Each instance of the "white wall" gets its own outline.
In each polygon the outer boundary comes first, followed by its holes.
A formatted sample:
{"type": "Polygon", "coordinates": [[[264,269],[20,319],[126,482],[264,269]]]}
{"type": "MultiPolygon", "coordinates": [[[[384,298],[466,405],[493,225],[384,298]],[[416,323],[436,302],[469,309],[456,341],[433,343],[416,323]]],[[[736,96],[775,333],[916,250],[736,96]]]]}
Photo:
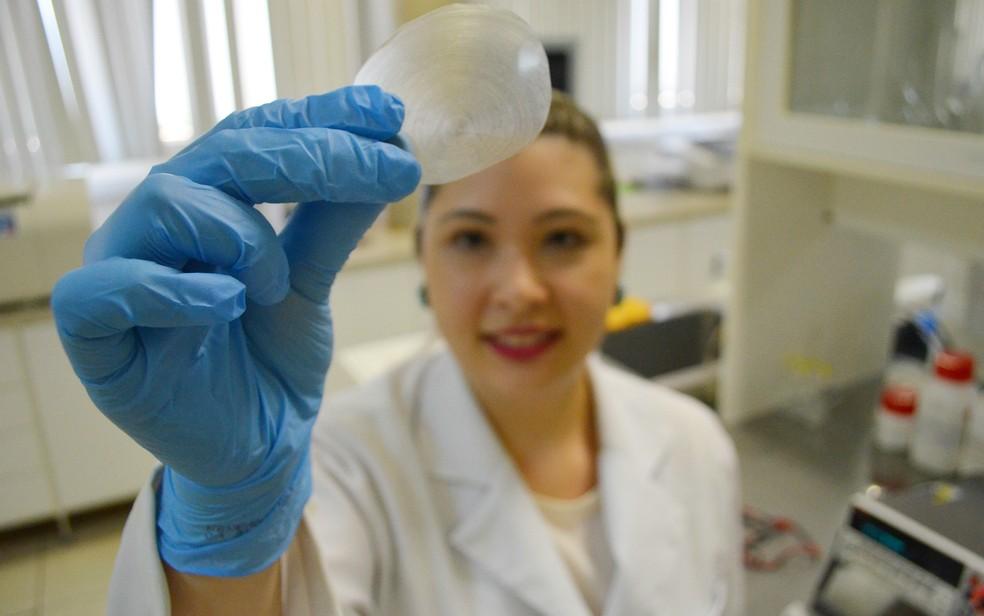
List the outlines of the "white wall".
{"type": "Polygon", "coordinates": [[[483,0],[478,3],[511,10],[527,21],[546,44],[575,44],[573,72],[575,98],[589,112],[597,117],[612,117],[616,114],[617,67],[623,65],[617,51],[620,11],[624,14],[626,2],[619,0],[483,0]]]}

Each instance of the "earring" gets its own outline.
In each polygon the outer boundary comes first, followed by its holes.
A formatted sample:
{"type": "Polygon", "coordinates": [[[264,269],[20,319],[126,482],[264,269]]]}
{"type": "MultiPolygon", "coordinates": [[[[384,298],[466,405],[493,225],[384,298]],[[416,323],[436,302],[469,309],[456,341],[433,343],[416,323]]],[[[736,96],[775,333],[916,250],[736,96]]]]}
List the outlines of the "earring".
{"type": "Polygon", "coordinates": [[[623,302],[624,296],[624,288],[620,283],[616,288],[614,300],[614,305],[618,305],[623,302]]]}
{"type": "Polygon", "coordinates": [[[429,307],[429,300],[428,293],[426,285],[422,284],[418,288],[418,299],[420,303],[423,307],[429,307]]]}

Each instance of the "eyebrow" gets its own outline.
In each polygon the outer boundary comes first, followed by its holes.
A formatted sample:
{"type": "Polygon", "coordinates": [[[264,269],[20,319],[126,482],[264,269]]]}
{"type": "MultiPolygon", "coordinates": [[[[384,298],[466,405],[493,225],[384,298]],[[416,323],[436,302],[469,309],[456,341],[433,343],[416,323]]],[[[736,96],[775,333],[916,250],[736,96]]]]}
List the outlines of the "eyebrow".
{"type": "MultiPolygon", "coordinates": [[[[555,208],[539,214],[534,221],[540,223],[548,222],[558,219],[573,217],[578,218],[590,223],[597,224],[597,218],[580,210],[569,208],[555,208]]],[[[487,224],[495,224],[497,218],[480,210],[460,209],[445,214],[439,219],[438,223],[444,223],[459,219],[466,219],[487,224]]]]}
{"type": "Polygon", "coordinates": [[[488,214],[477,210],[459,209],[445,214],[441,216],[438,222],[443,223],[449,222],[456,219],[469,219],[478,222],[482,222],[488,224],[495,224],[495,218],[488,214]]]}
{"type": "Polygon", "coordinates": [[[548,222],[558,219],[573,217],[578,218],[593,224],[597,224],[597,218],[583,211],[571,208],[554,208],[537,216],[535,220],[537,223],[548,222]]]}

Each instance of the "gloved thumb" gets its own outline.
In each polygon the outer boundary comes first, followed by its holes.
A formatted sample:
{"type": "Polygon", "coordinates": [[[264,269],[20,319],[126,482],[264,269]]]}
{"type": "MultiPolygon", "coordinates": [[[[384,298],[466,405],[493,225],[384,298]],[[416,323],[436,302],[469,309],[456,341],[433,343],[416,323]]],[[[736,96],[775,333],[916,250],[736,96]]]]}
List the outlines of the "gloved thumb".
{"type": "MultiPolygon", "coordinates": [[[[334,278],[360,240],[384,208],[384,204],[353,201],[316,201],[300,204],[279,237],[289,264],[291,288],[313,302],[325,301],[334,278]]],[[[392,197],[401,198],[410,194],[417,186],[421,177],[421,169],[401,137],[395,136],[379,150],[374,158],[362,157],[356,168],[367,167],[360,172],[370,177],[392,197]]],[[[335,161],[338,172],[344,169],[345,158],[340,157],[335,161]]]]}
{"type": "Polygon", "coordinates": [[[289,263],[291,285],[294,290],[313,302],[325,301],[334,278],[362,237],[385,207],[383,204],[310,202],[298,206],[280,237],[289,263]]]}

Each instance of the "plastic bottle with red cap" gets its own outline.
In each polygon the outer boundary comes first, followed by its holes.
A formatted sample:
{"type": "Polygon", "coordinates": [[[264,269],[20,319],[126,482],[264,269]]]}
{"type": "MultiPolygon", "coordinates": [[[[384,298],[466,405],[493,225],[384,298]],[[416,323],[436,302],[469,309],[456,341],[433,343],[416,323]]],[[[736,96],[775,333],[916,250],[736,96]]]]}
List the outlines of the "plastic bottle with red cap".
{"type": "Polygon", "coordinates": [[[934,361],[934,377],[927,383],[922,392],[910,449],[910,459],[914,465],[923,470],[936,474],[950,474],[956,471],[960,453],[961,441],[966,421],[975,398],[974,373],[974,359],[972,355],[959,351],[945,350],[938,353],[934,361]]]}
{"type": "Polygon", "coordinates": [[[881,450],[891,452],[900,452],[905,450],[909,445],[913,429],[917,400],[917,392],[914,388],[903,385],[888,385],[882,392],[880,403],[875,420],[875,430],[874,435],[875,443],[881,450]]]}

